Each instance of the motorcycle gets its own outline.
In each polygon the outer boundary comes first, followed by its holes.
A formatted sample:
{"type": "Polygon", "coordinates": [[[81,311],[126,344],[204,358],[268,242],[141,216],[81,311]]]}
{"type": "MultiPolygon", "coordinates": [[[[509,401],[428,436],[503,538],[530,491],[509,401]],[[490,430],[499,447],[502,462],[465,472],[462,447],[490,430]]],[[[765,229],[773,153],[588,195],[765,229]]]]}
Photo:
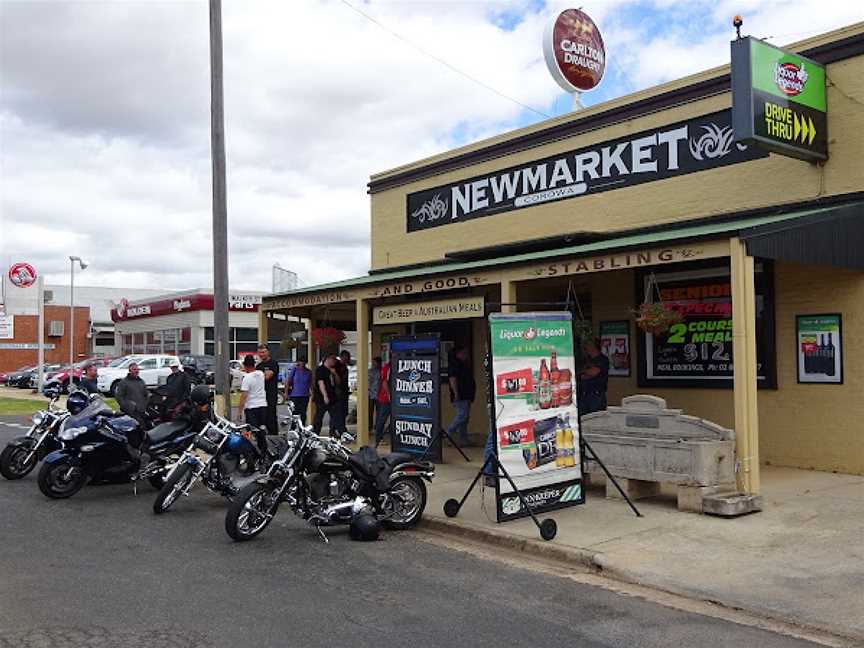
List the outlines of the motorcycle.
{"type": "Polygon", "coordinates": [[[59,389],[45,392],[49,399],[48,407],[33,414],[31,419],[32,425],[26,434],[11,440],[0,454],[0,475],[9,480],[15,480],[20,479],[30,473],[40,460],[44,459],[47,454],[62,447],[58,434],[61,424],[71,414],[66,410],[55,406],[59,397],[59,389]]]}
{"type": "Polygon", "coordinates": [[[280,505],[285,501],[294,513],[314,526],[322,539],[328,541],[321,527],[350,524],[359,516],[371,516],[390,529],[406,529],[419,522],[425,508],[427,495],[425,482],[434,478],[434,464],[426,461],[416,461],[412,454],[392,453],[381,458],[373,448],[365,447],[352,454],[340,440],[314,435],[311,426],[303,427],[298,416],[295,428],[279,439],[282,448],[280,458],[274,461],[264,475],[242,488],[230,505],[225,520],[226,533],[235,541],[250,540],[262,532],[274,518],[280,505]]]}
{"type": "Polygon", "coordinates": [[[214,421],[208,422],[193,440],[178,461],[169,471],[162,487],[153,504],[153,511],[157,514],[165,513],[182,496],[187,496],[199,479],[212,492],[231,498],[239,492],[230,477],[233,473],[252,474],[259,466],[266,468],[267,456],[262,457],[257,446],[253,442],[248,425],[235,426],[229,420],[214,415],[214,421]]]}
{"type": "Polygon", "coordinates": [[[162,487],[167,466],[174,463],[195,434],[188,421],[174,421],[160,424],[145,432],[137,419],[113,412],[98,395],[91,395],[89,404],[78,414],[66,418],[62,423],[58,435],[64,446],[47,455],[39,472],[38,483],[41,492],[49,498],[60,499],[71,497],[87,483],[121,482],[132,481],[137,486],[137,481],[146,479],[157,489],[162,487]]]}

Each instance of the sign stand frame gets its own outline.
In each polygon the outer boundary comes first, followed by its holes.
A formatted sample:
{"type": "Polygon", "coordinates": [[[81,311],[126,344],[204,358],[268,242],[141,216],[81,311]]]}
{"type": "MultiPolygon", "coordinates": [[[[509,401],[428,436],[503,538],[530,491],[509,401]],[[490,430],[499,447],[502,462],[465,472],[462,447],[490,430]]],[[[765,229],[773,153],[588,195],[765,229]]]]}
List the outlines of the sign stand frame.
{"type": "MultiPolygon", "coordinates": [[[[456,517],[467,499],[490,463],[498,473],[492,477],[496,480],[496,496],[499,481],[502,473],[539,531],[542,539],[548,541],[554,539],[557,533],[557,522],[550,517],[540,521],[536,514],[499,460],[495,452],[486,458],[466,491],[460,499],[450,498],[444,502],[443,511],[448,518],[456,517]]],[[[582,412],[577,407],[577,416],[579,433],[580,463],[584,480],[584,464],[586,453],[590,453],[590,458],[598,464],[637,517],[644,517],[584,437],[582,433],[582,412]]],[[[494,396],[494,384],[491,367],[491,350],[490,327],[486,325],[486,340],[487,346],[484,363],[487,369],[486,374],[488,395],[491,400],[494,396]]],[[[520,306],[562,306],[573,314],[576,305],[570,300],[566,302],[547,302],[489,303],[488,306],[506,306],[516,308],[520,306]]],[[[494,407],[490,406],[491,425],[495,430],[495,420],[494,407]]],[[[578,395],[580,379],[575,371],[574,380],[577,395],[578,395]]],[[[583,488],[583,499],[587,500],[583,488]]]]}
{"type": "Polygon", "coordinates": [[[452,446],[461,454],[465,461],[470,463],[471,459],[466,454],[461,447],[446,430],[443,426],[439,425],[438,430],[433,437],[429,445],[420,457],[420,460],[424,460],[429,451],[437,442],[442,444],[442,464],[443,462],[443,441],[442,436],[447,439],[452,446]]]}

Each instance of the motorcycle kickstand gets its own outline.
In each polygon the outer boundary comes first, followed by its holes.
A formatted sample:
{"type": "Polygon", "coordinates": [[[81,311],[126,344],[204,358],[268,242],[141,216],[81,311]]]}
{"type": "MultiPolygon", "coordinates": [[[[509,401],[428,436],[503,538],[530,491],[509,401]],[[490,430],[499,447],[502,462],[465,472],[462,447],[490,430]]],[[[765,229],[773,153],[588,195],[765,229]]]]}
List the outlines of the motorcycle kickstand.
{"type": "Polygon", "coordinates": [[[329,544],[329,540],[325,533],[323,531],[320,525],[316,525],[316,530],[318,533],[321,539],[327,544],[329,544]]]}

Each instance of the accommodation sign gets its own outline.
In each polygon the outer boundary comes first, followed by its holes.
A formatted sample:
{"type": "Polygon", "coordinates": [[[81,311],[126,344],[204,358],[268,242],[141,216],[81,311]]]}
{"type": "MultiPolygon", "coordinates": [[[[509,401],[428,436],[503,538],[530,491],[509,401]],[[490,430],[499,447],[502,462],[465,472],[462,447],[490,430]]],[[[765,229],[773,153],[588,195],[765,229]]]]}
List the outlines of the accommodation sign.
{"type": "Polygon", "coordinates": [[[484,317],[484,300],[483,296],[400,304],[380,306],[373,309],[373,325],[444,320],[484,317]]]}
{"type": "Polygon", "coordinates": [[[825,160],[828,156],[827,143],[826,67],[814,61],[751,37],[734,40],[731,45],[733,106],[732,116],[736,142],[752,144],[769,151],[809,161],[825,160]]]}
{"type": "Polygon", "coordinates": [[[755,147],[733,142],[731,111],[727,110],[616,139],[453,183],[409,194],[407,198],[407,231],[412,232],[494,215],[537,205],[636,185],[766,157],[767,153],[755,147]]]}

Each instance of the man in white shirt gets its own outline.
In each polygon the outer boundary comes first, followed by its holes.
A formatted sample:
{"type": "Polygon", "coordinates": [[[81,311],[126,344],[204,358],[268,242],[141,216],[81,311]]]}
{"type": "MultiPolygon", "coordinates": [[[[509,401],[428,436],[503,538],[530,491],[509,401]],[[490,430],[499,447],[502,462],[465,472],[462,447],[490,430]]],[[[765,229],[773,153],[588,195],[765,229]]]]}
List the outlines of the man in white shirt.
{"type": "Polygon", "coordinates": [[[265,388],[265,377],[262,371],[256,370],[254,357],[248,354],[243,361],[243,369],[245,373],[242,380],[240,401],[238,407],[238,422],[240,411],[244,415],[246,423],[251,426],[261,453],[266,453],[266,430],[262,428],[267,424],[267,404],[265,388]]]}

